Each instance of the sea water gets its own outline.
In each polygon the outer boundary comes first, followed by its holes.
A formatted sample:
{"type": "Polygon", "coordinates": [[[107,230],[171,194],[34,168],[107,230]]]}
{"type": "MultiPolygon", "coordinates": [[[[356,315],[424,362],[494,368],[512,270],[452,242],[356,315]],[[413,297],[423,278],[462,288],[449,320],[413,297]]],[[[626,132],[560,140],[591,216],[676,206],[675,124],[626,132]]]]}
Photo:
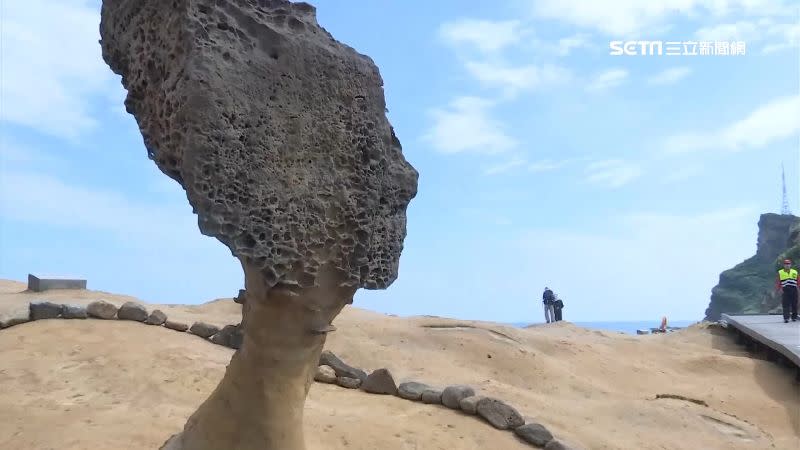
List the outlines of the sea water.
{"type": "MultiPolygon", "coordinates": [[[[660,321],[645,320],[647,321],[607,321],[585,322],[573,322],[574,325],[586,328],[607,331],[614,331],[632,334],[636,334],[636,330],[641,329],[648,330],[652,328],[658,328],[660,325],[660,321]]],[[[669,327],[687,327],[700,321],[695,320],[671,320],[667,322],[669,327]]],[[[527,323],[519,322],[511,324],[518,327],[524,327],[535,324],[541,324],[541,322],[527,323]]]]}

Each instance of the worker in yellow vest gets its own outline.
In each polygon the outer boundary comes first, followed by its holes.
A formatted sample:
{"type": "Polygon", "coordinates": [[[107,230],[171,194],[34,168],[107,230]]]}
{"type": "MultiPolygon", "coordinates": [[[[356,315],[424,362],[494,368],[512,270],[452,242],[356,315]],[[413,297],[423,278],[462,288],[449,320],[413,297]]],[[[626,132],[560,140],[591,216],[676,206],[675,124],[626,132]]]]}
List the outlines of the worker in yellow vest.
{"type": "Polygon", "coordinates": [[[783,263],[783,269],[779,270],[776,285],[776,290],[782,291],[782,306],[784,322],[788,323],[791,316],[791,321],[797,321],[798,317],[798,270],[792,267],[792,260],[786,259],[783,263]]]}

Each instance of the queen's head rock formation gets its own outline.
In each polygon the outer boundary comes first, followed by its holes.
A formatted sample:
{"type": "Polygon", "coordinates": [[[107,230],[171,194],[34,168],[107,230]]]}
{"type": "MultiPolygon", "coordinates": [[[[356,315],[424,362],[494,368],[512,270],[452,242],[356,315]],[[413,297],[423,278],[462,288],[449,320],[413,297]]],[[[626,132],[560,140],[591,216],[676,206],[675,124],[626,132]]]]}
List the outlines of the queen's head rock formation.
{"type": "Polygon", "coordinates": [[[303,449],[302,409],[331,322],[359,288],[384,289],[395,280],[406,230],[406,210],[417,189],[417,172],[403,157],[400,143],[387,119],[381,75],[371,59],[338,42],[316,22],[314,6],[282,0],[103,0],[100,30],[103,57],[127,90],[126,108],[137,120],[148,155],[161,171],[183,186],[203,234],[217,238],[228,247],[244,268],[247,299],[243,308],[243,341],[219,386],[164,448],[177,449],[303,449]]]}

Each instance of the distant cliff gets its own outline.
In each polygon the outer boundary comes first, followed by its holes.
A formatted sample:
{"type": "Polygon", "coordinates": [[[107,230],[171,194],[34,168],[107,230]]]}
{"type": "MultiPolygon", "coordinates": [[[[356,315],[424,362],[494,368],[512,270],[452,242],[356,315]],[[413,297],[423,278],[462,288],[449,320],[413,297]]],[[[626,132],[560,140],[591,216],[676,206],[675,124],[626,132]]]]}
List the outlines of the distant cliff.
{"type": "Polygon", "coordinates": [[[777,270],[781,267],[779,261],[787,257],[797,262],[800,257],[800,216],[769,214],[762,214],[758,223],[759,229],[756,255],[720,274],[719,284],[712,289],[711,300],[706,312],[706,320],[718,320],[721,313],[767,313],[780,307],[780,299],[774,292],[774,284],[777,270]]]}

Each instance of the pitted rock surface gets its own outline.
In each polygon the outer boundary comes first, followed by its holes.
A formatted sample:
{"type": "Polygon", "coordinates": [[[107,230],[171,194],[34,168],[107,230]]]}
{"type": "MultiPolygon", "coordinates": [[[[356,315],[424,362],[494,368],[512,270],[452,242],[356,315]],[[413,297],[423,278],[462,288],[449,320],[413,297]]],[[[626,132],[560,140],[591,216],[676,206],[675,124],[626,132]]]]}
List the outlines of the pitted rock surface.
{"type": "Polygon", "coordinates": [[[403,157],[401,146],[387,118],[382,79],[372,60],[335,40],[316,20],[316,9],[311,5],[280,0],[179,1],[147,0],[104,0],[100,30],[103,57],[127,89],[126,110],[136,117],[149,156],[162,171],[182,185],[196,214],[201,233],[218,238],[241,260],[260,269],[268,285],[312,287],[322,266],[337,268],[343,285],[383,290],[395,280],[406,230],[406,206],[416,194],[418,173],[403,157]]]}
{"type": "Polygon", "coordinates": [[[517,410],[511,406],[500,400],[492,398],[483,398],[477,404],[476,413],[496,428],[504,430],[509,429],[514,429],[525,424],[524,420],[517,410]]]}

